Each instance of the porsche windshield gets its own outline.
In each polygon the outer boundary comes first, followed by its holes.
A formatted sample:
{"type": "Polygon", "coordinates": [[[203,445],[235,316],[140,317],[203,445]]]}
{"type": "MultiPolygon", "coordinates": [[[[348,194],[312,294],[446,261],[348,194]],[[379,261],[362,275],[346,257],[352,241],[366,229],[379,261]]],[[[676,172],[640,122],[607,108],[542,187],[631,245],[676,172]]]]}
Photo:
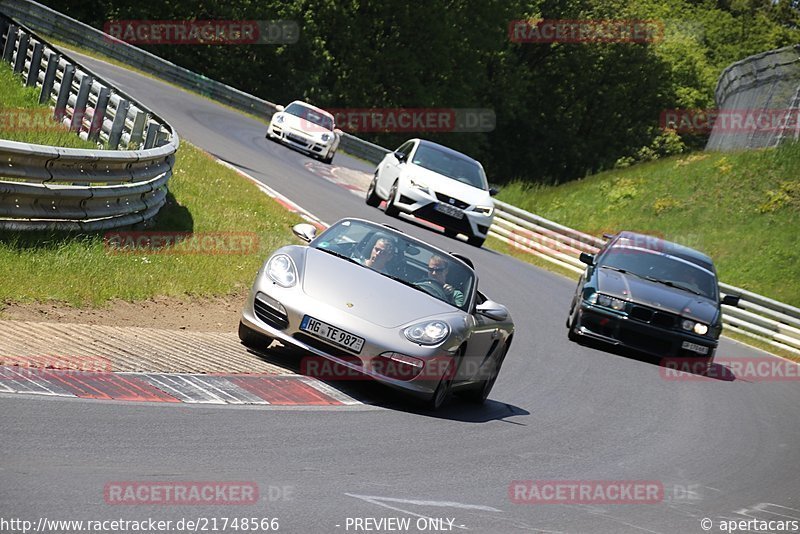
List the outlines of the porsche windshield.
{"type": "Polygon", "coordinates": [[[350,260],[430,295],[467,312],[475,283],[474,272],[458,260],[447,254],[408,238],[388,228],[362,221],[344,220],[333,226],[313,241],[309,246],[327,251],[350,260]]]}
{"type": "Polygon", "coordinates": [[[480,189],[487,190],[488,186],[483,169],[475,162],[465,157],[446,152],[422,143],[417,149],[411,162],[424,168],[480,189]]]}
{"type": "Polygon", "coordinates": [[[284,111],[284,112],[306,120],[329,131],[334,131],[333,120],[329,117],[324,115],[315,110],[297,103],[291,103],[284,111]]]}
{"type": "Polygon", "coordinates": [[[690,262],[669,255],[638,247],[622,246],[614,246],[603,255],[599,267],[606,267],[624,271],[652,281],[661,282],[714,300],[717,299],[716,280],[712,273],[690,262]]]}

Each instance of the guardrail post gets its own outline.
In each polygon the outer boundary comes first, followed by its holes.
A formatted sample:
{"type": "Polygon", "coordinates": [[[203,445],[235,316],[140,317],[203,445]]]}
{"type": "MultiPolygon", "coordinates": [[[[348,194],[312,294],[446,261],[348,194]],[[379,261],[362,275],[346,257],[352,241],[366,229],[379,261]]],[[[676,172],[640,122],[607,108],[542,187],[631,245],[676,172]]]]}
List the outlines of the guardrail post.
{"type": "MultiPolygon", "coordinates": [[[[0,40],[1,40],[7,37],[7,32],[9,28],[10,24],[8,20],[4,17],[0,17],[0,40]]],[[[5,41],[1,41],[3,42],[3,48],[4,46],[5,41]]]]}
{"type": "Polygon", "coordinates": [[[46,104],[50,102],[53,86],[55,81],[56,73],[60,59],[60,54],[52,53],[48,56],[47,65],[39,100],[39,104],[46,104]]]}
{"type": "Polygon", "coordinates": [[[75,71],[75,67],[71,64],[65,65],[60,87],[56,102],[54,117],[57,121],[61,122],[65,114],[74,75],[75,71]]]}
{"type": "Polygon", "coordinates": [[[143,138],[145,124],[148,118],[146,114],[137,108],[134,115],[133,124],[131,131],[129,143],[132,145],[137,144],[141,145],[143,138]]]}
{"type": "Polygon", "coordinates": [[[119,100],[114,119],[109,135],[109,139],[108,143],[111,150],[116,150],[119,146],[124,128],[127,115],[130,105],[130,101],[126,100],[119,100]]]}
{"type": "Polygon", "coordinates": [[[110,97],[110,90],[106,87],[102,87],[99,92],[90,125],[87,139],[91,141],[97,141],[102,128],[107,109],[107,107],[110,97]]]}
{"type": "Polygon", "coordinates": [[[150,121],[147,125],[145,140],[144,145],[144,149],[153,148],[157,139],[159,130],[160,130],[160,125],[154,121],[150,121]]]}
{"type": "Polygon", "coordinates": [[[27,59],[27,53],[30,36],[26,33],[21,33],[19,41],[16,52],[16,58],[13,69],[15,73],[19,73],[23,72],[25,64],[25,60],[27,59]]]}
{"type": "Polygon", "coordinates": [[[16,36],[18,29],[17,25],[11,24],[8,29],[7,36],[3,52],[3,60],[10,64],[12,59],[14,50],[16,43],[16,36]]]}
{"type": "Polygon", "coordinates": [[[41,69],[41,61],[43,53],[43,44],[40,42],[36,42],[33,51],[30,66],[26,80],[26,87],[32,87],[36,85],[38,81],[38,76],[41,69]]]}
{"type": "Polygon", "coordinates": [[[90,90],[94,79],[86,73],[82,73],[81,81],[70,125],[70,130],[73,131],[80,132],[82,128],[83,117],[85,116],[90,90]]]}

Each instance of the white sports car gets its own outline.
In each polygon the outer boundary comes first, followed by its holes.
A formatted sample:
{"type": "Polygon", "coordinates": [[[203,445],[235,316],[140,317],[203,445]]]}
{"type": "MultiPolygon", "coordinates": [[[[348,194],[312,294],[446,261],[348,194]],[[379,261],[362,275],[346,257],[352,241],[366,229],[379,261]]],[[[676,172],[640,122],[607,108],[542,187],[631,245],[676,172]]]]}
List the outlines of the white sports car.
{"type": "Polygon", "coordinates": [[[272,118],[266,134],[267,139],[277,141],[300,150],[319,159],[325,163],[331,163],[339,144],[342,132],[336,128],[334,118],[330,113],[302,101],[294,101],[286,107],[277,106],[277,111],[272,118]]]}
{"type": "Polygon", "coordinates": [[[426,140],[412,139],[400,146],[395,152],[387,154],[378,166],[366,196],[366,203],[371,206],[378,207],[382,200],[386,200],[385,214],[392,216],[404,212],[442,226],[446,235],[453,237],[460,233],[466,235],[470,244],[479,247],[483,245],[494,217],[494,204],[491,197],[498,192],[489,187],[485,173],[479,162],[457,151],[426,140]]]}

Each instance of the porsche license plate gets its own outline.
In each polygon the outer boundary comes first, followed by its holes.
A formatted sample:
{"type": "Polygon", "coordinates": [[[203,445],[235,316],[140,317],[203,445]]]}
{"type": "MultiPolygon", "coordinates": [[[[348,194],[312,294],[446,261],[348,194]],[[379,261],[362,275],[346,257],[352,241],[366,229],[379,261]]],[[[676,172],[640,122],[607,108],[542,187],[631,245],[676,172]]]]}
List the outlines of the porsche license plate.
{"type": "Polygon", "coordinates": [[[444,203],[436,203],[435,210],[455,218],[458,219],[462,219],[464,216],[464,212],[459,209],[444,203]]]}
{"type": "Polygon", "coordinates": [[[345,348],[358,354],[362,350],[364,343],[364,338],[359,337],[325,323],[305,314],[300,326],[300,329],[320,338],[345,348]]]}
{"type": "Polygon", "coordinates": [[[709,349],[708,347],[703,346],[693,343],[686,341],[682,341],[682,348],[687,350],[701,354],[707,354],[709,349]]]}

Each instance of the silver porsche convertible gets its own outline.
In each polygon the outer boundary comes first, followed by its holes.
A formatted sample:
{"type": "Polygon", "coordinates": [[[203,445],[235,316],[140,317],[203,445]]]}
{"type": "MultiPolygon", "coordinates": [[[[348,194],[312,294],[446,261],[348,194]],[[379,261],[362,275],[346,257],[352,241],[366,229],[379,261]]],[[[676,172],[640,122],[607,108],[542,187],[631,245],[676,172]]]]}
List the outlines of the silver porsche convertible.
{"type": "Polygon", "coordinates": [[[478,280],[469,258],[448,253],[390,227],[358,219],[344,218],[317,236],[317,229],[309,224],[297,224],[292,231],[309,245],[289,245],[276,250],[259,270],[241,317],[239,337],[246,346],[265,350],[272,340],[302,349],[307,356],[321,360],[404,391],[426,402],[433,410],[441,407],[453,392],[479,403],[488,398],[512,341],[514,326],[507,309],[478,291],[478,280]]]}

